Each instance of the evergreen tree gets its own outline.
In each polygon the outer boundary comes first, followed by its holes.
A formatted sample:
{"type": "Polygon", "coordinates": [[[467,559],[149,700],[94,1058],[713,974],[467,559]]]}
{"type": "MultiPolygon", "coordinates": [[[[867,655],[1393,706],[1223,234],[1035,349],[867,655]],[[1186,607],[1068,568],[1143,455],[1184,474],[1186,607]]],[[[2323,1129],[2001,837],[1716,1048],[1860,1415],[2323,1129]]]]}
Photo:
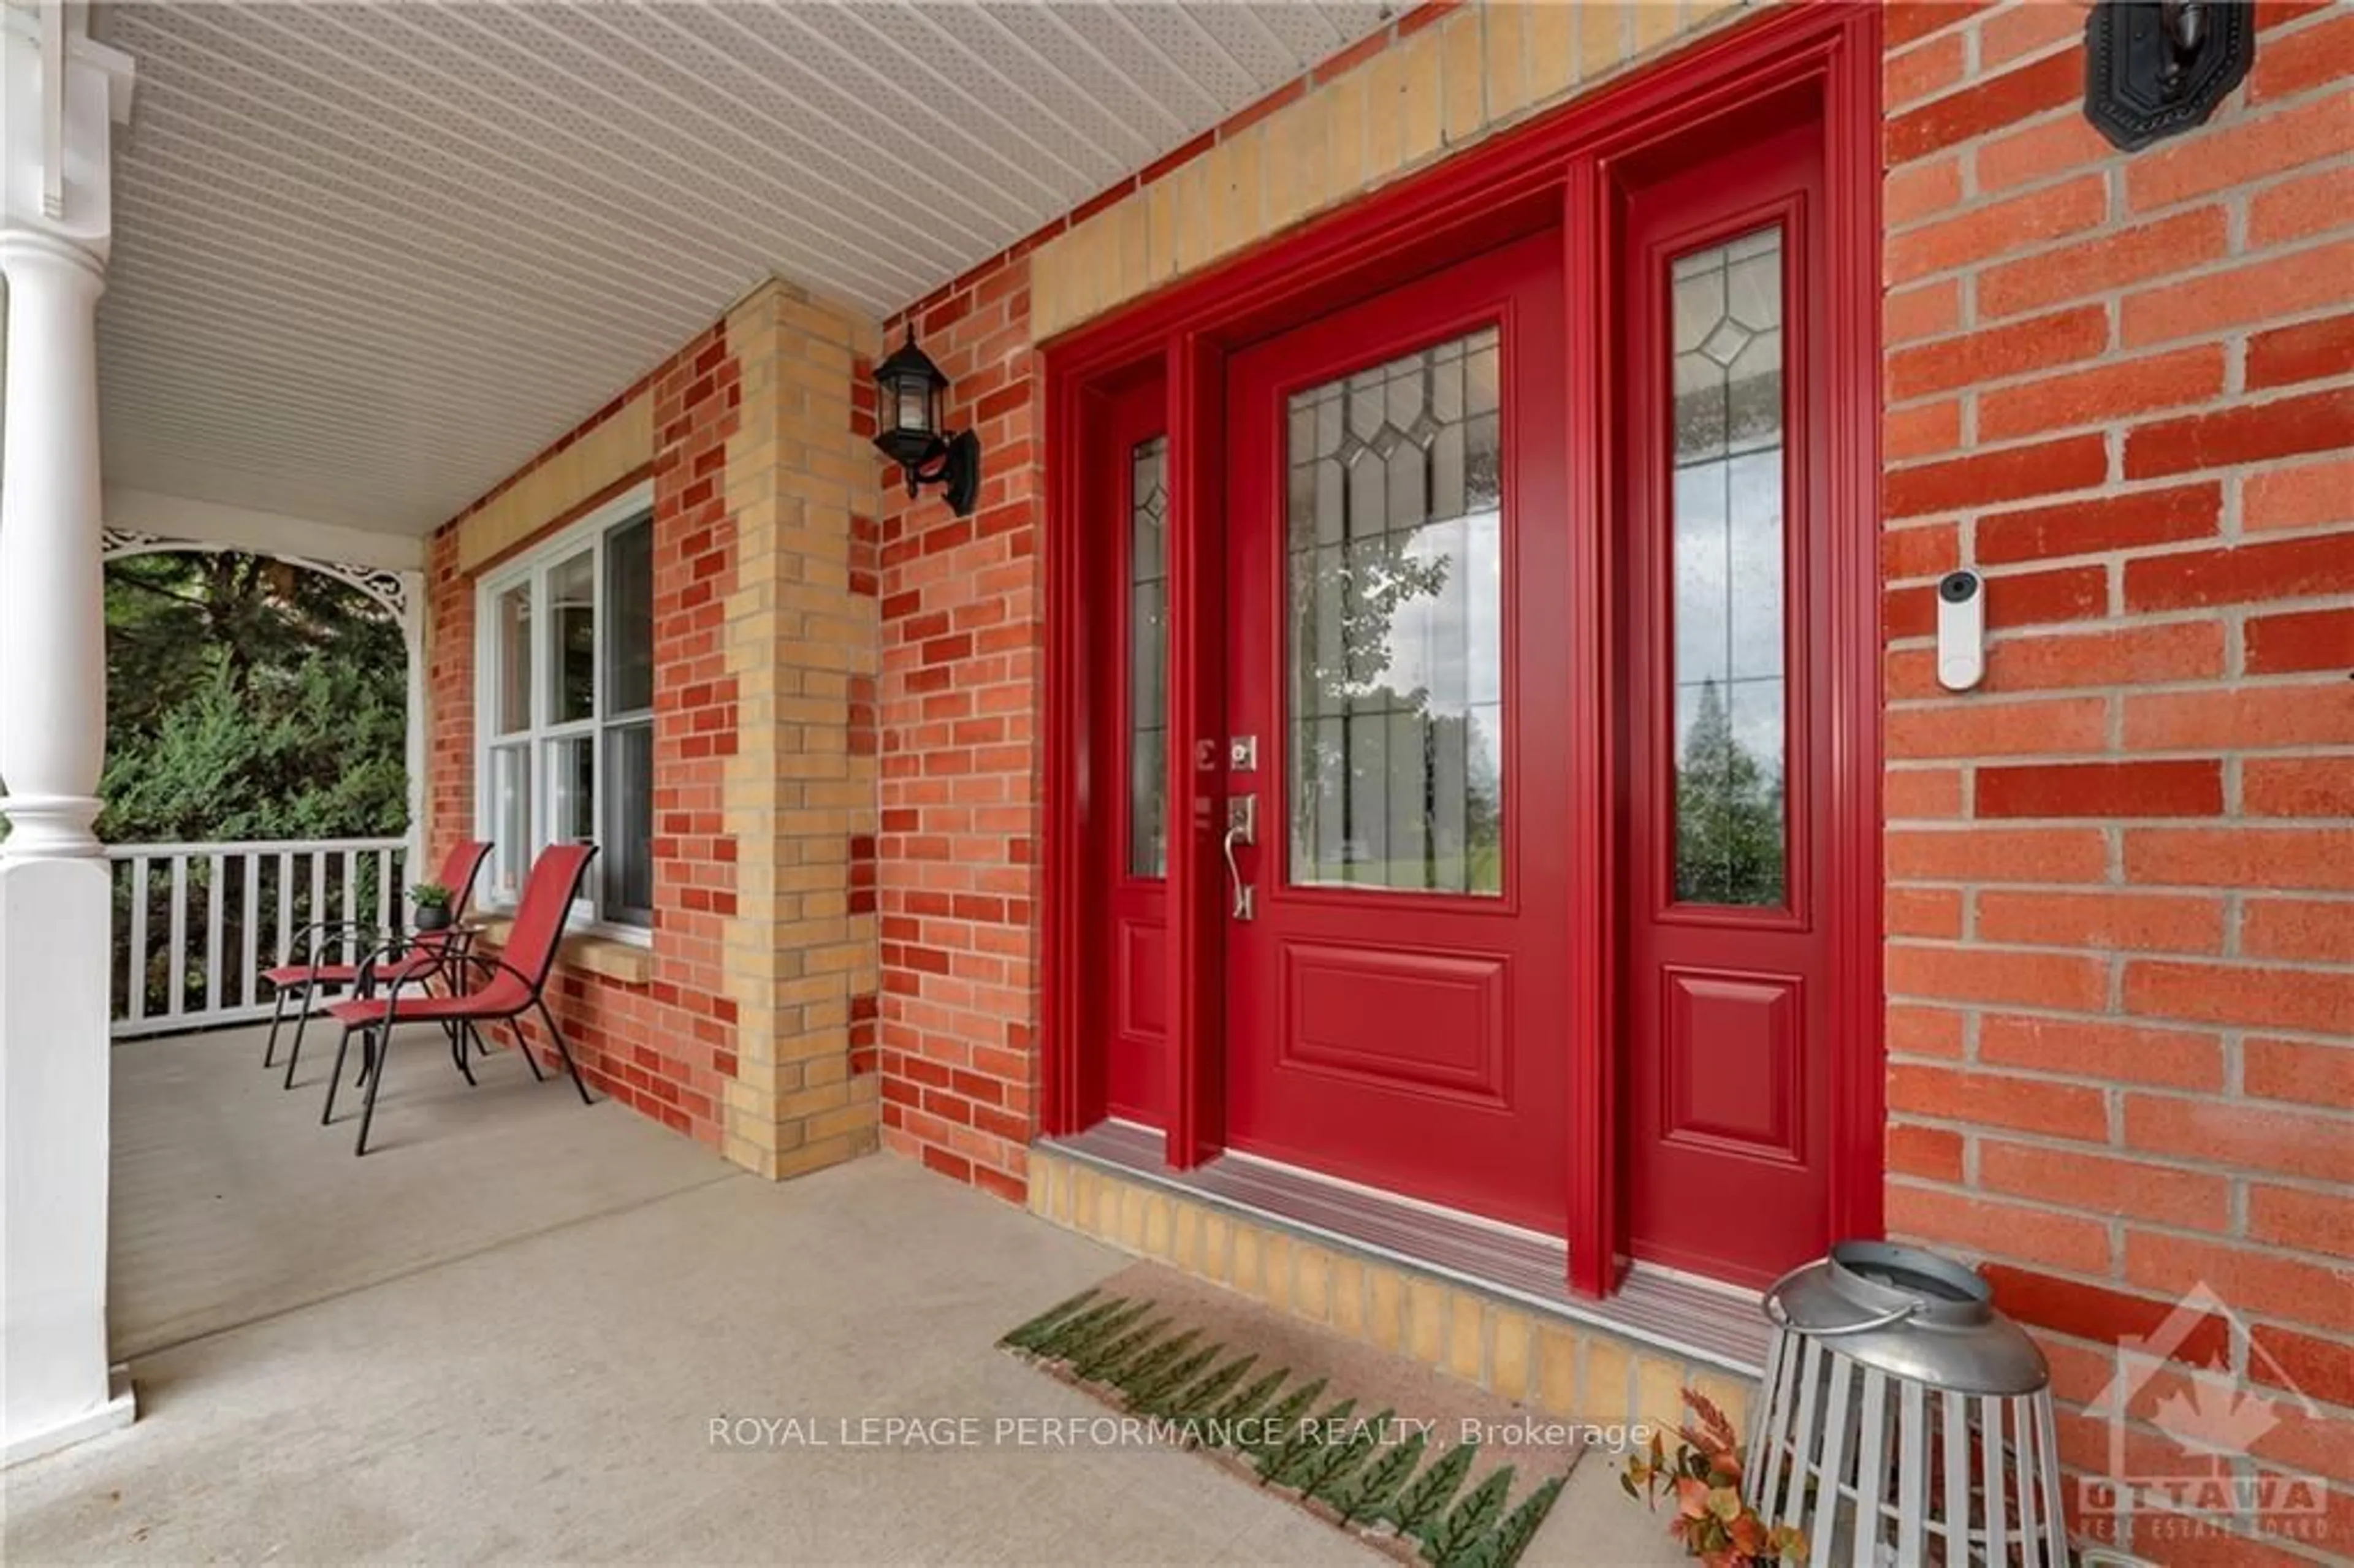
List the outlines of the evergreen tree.
{"type": "Polygon", "coordinates": [[[1714,680],[1703,682],[1694,719],[1685,742],[1677,781],[1677,899],[1689,903],[1741,906],[1774,906],[1783,902],[1785,881],[1783,787],[1778,773],[1771,775],[1734,733],[1725,702],[1714,680]]]}
{"type": "Polygon", "coordinates": [[[372,599],[334,577],[236,551],[128,556],[106,566],[109,675],[108,738],[99,833],[111,843],[398,835],[406,829],[406,654],[398,623],[372,599]]]}
{"type": "MultiPolygon", "coordinates": [[[[132,556],[105,567],[109,671],[107,757],[101,784],[100,837],[114,844],[398,836],[406,828],[407,655],[398,622],[370,597],[332,577],[236,551],[132,556]]],[[[154,938],[169,927],[169,880],[149,879],[145,987],[150,1012],[164,1009],[170,955],[154,938]]],[[[222,953],[242,951],[246,871],[235,861],[224,867],[222,953]]],[[[132,887],[127,877],[116,886],[114,977],[117,987],[128,984],[132,887]]],[[[291,927],[327,916],[341,898],[340,882],[327,887],[328,906],[313,910],[306,878],[286,890],[291,927]]],[[[210,894],[211,863],[198,855],[185,865],[189,907],[201,913],[210,894]]],[[[371,913],[377,907],[376,866],[370,856],[355,864],[355,907],[371,913]]],[[[183,969],[189,1003],[203,996],[205,941],[196,934],[183,969]]],[[[259,909],[258,943],[267,948],[280,896],[274,882],[259,909]]]]}

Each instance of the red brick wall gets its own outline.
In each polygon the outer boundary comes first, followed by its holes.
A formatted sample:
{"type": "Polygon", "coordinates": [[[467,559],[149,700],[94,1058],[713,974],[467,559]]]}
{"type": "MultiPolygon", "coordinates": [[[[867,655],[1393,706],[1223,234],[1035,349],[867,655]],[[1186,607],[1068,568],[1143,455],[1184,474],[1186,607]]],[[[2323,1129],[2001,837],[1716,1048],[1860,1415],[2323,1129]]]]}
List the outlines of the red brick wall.
{"type": "Polygon", "coordinates": [[[1037,449],[1026,266],[1001,259],[944,290],[911,312],[924,347],[953,382],[949,427],[980,431],[986,479],[973,515],[955,518],[932,490],[910,503],[895,470],[884,475],[882,532],[881,801],[876,876],[883,982],[877,1033],[885,1146],[1015,1202],[1023,1197],[1038,1071],[1032,1039],[1036,1010],[1034,888],[1039,819],[1035,744],[1042,638],[1036,544],[1042,474],[1037,449]]]}
{"type": "MultiPolygon", "coordinates": [[[[1886,28],[1886,814],[1891,1229],[1984,1260],[2006,1307],[2045,1326],[2062,1393],[2081,1406],[2108,1382],[2115,1338],[2153,1330],[2179,1293],[2203,1280],[2245,1319],[2251,1337],[2204,1330],[2183,1354],[2262,1393],[2289,1378],[2347,1420],[2354,1383],[2354,14],[2266,5],[2253,74],[2209,127],[2126,157],[2084,122],[2081,5],[1892,6],[1886,28]],[[1935,685],[1930,632],[1935,575],[1965,564],[1986,573],[1991,639],[1984,687],[1956,696],[1935,685]]],[[[2354,1542],[2354,1450],[2345,1426],[2292,1418],[2256,1442],[2254,1465],[2334,1480],[2338,1551],[2354,1542]]],[[[2164,1379],[2132,1409],[2136,1467],[2204,1474],[2149,1424],[2164,1379]]],[[[2268,1547],[2144,1534],[2142,1552],[2173,1562],[2271,1561],[2268,1547]]],[[[2066,1458],[2105,1471],[2107,1427],[2079,1414],[2062,1426],[2066,1458]]]]}
{"type": "MultiPolygon", "coordinates": [[[[735,842],[721,832],[721,776],[736,747],[736,689],[721,652],[722,601],[732,585],[736,530],[720,489],[726,443],[737,421],[738,367],[717,324],[685,345],[644,383],[653,399],[653,551],[655,568],[654,914],[649,981],[631,985],[569,965],[560,969],[554,1007],[591,1088],[707,1144],[720,1144],[722,1081],[734,1072],[735,1003],[722,994],[721,924],[735,913],[735,842]]],[[[459,570],[458,534],[468,517],[538,465],[615,414],[641,388],[633,388],[440,531],[432,541],[429,567],[431,632],[427,661],[434,727],[429,747],[432,858],[473,830],[474,577],[459,570]]],[[[518,548],[526,548],[568,524],[584,507],[549,524],[518,548]]],[[[540,1041],[539,1055],[552,1061],[552,1046],[540,1041]]]]}

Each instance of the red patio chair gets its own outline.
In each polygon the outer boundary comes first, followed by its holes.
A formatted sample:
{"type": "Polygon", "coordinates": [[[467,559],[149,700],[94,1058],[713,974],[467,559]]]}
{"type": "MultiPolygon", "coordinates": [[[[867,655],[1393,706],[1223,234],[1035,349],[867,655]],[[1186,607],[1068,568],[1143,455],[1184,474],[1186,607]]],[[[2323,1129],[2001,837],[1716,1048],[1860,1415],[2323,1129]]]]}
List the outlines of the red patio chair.
{"type": "MultiPolygon", "coordinates": [[[[351,921],[321,921],[305,927],[295,938],[288,952],[305,955],[300,961],[290,961],[263,972],[277,992],[265,1053],[264,1068],[271,1065],[279,1032],[290,996],[301,996],[302,1005],[281,1088],[292,1088],[303,1032],[313,1003],[324,988],[352,988],[358,979],[358,964],[322,962],[321,950],[355,932],[364,935],[363,950],[376,948],[391,936],[369,923],[351,921]]],[[[489,842],[467,841],[452,846],[440,866],[439,881],[452,892],[452,920],[462,917],[480,872],[493,846],[489,842]]],[[[413,939],[419,950],[408,960],[421,969],[429,968],[441,939],[439,933],[419,933],[413,939]]]]}
{"type": "MultiPolygon", "coordinates": [[[[354,1031],[362,1033],[366,1097],[355,1154],[364,1156],[377,1092],[383,1079],[393,1025],[429,1021],[452,1033],[458,1065],[472,1084],[462,1040],[477,1023],[507,1022],[512,1027],[525,1012],[537,1010],[585,1106],[594,1103],[543,994],[567,921],[597,849],[592,843],[558,843],[543,852],[529,870],[501,958],[448,952],[427,968],[456,966],[471,983],[440,995],[424,991],[422,972],[391,943],[361,965],[361,995],[333,1002],[326,1011],[344,1026],[322,1123],[331,1124],[335,1096],[354,1031]],[[388,979],[389,986],[381,996],[369,994],[369,988],[388,979]]],[[[535,1079],[545,1076],[516,1028],[518,1045],[535,1079]]]]}

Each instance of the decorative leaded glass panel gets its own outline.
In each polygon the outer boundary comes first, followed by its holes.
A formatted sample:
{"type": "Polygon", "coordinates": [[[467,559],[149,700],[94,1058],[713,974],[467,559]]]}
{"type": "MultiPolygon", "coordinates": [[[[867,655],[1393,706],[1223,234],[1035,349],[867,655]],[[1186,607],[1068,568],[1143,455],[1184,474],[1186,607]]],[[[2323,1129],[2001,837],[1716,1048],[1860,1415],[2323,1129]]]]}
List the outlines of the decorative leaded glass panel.
{"type": "Polygon", "coordinates": [[[1131,452],[1129,582],[1129,872],[1135,876],[1159,877],[1166,875],[1166,620],[1168,577],[1165,546],[1167,440],[1159,436],[1137,445],[1131,452]]]}
{"type": "Polygon", "coordinates": [[[1773,907],[1785,903],[1787,879],[1783,303],[1782,231],[1777,225],[1676,260],[1671,265],[1673,387],[1672,607],[1677,761],[1675,887],[1681,903],[1773,907]]]}
{"type": "Polygon", "coordinates": [[[1288,406],[1287,504],[1290,882],[1494,895],[1500,892],[1503,701],[1499,332],[1490,328],[1294,395],[1288,406]]]}

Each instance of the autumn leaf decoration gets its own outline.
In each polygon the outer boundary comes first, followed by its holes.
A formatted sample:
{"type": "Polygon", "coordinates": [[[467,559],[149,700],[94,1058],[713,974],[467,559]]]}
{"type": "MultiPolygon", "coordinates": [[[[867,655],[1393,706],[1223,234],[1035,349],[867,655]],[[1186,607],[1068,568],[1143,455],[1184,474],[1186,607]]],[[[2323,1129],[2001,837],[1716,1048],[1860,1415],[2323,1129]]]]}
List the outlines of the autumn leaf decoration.
{"type": "Polygon", "coordinates": [[[1647,1449],[1629,1457],[1620,1486],[1629,1496],[1647,1501],[1655,1512],[1663,1498],[1672,1498],[1676,1510],[1668,1533],[1709,1568],[1767,1568],[1803,1562],[1808,1550],[1804,1533],[1787,1525],[1768,1527],[1740,1495],[1744,1457],[1730,1421],[1716,1404],[1689,1388],[1681,1392],[1690,1418],[1679,1430],[1673,1455],[1656,1430],[1647,1449]]]}

